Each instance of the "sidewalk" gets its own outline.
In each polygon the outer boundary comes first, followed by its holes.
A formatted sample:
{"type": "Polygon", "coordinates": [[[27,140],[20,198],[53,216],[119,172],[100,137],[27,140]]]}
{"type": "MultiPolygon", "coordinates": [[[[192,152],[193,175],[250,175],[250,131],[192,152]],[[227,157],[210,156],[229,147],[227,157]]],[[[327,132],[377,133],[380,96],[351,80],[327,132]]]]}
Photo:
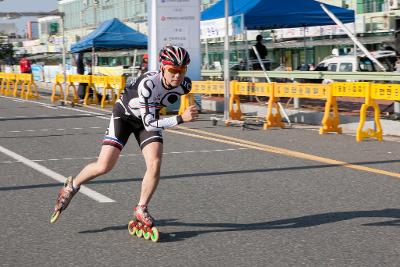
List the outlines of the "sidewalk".
{"type": "MultiPolygon", "coordinates": [[[[301,99],[301,108],[297,109],[293,108],[293,103],[287,104],[288,99],[282,99],[281,102],[292,123],[297,123],[313,125],[320,125],[324,114],[324,109],[325,101],[314,99],[301,99]]],[[[337,98],[341,126],[344,133],[350,133],[355,134],[360,121],[359,112],[364,99],[351,99],[347,98],[345,99],[337,98]]],[[[249,113],[259,117],[265,117],[267,113],[267,105],[253,102],[249,102],[245,103],[241,103],[241,109],[242,113],[249,113]]],[[[400,136],[400,121],[391,120],[382,116],[380,120],[383,131],[383,135],[390,136],[400,136]]],[[[202,97],[202,109],[217,112],[223,112],[224,104],[222,97],[202,97]]],[[[380,101],[378,103],[382,114],[394,109],[390,105],[391,101],[380,101]]],[[[373,115],[373,111],[371,107],[368,111],[367,121],[364,126],[364,129],[370,128],[374,128],[373,115]]]]}

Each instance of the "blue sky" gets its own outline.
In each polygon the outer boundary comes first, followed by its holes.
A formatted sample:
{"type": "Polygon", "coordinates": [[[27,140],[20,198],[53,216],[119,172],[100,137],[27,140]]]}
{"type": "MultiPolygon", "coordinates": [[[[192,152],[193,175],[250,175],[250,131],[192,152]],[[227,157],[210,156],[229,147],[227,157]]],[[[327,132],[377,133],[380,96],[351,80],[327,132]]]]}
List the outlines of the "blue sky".
{"type": "MultiPolygon", "coordinates": [[[[46,11],[51,11],[57,9],[57,0],[0,0],[0,8],[1,12],[13,11],[16,12],[25,12],[46,11]]],[[[15,23],[18,29],[18,33],[21,34],[26,27],[26,22],[30,20],[35,20],[35,18],[29,17],[19,19],[11,20],[0,18],[0,23],[15,23]]]]}

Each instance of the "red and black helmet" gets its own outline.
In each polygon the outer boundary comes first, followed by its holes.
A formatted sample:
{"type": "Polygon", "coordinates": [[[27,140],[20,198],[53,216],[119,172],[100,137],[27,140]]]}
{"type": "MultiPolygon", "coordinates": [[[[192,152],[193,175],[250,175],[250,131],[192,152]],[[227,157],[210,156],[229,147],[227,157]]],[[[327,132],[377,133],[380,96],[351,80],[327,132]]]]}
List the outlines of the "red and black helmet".
{"type": "Polygon", "coordinates": [[[160,63],[165,66],[168,65],[176,67],[186,67],[190,62],[190,58],[189,54],[186,49],[182,47],[174,46],[165,46],[160,50],[159,57],[160,63]]]}

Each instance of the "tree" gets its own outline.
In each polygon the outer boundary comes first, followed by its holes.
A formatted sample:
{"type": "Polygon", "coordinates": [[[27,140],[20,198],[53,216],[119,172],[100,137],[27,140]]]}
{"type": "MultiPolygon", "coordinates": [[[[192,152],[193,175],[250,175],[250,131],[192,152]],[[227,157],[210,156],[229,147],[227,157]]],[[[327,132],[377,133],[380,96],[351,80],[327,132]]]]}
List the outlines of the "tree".
{"type": "Polygon", "coordinates": [[[13,57],[14,54],[13,45],[8,43],[0,43],[0,60],[5,60],[10,61],[13,57]]]}

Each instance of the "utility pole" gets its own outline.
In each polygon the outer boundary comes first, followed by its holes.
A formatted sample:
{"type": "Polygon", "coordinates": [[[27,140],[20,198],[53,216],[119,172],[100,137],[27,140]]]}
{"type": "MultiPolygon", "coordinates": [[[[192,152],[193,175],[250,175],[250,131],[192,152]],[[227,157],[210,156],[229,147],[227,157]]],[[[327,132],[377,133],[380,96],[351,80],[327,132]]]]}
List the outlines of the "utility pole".
{"type": "Polygon", "coordinates": [[[224,51],[224,120],[229,120],[229,109],[230,89],[230,83],[229,62],[229,30],[228,32],[229,26],[229,0],[225,0],[225,30],[224,51]]]}

